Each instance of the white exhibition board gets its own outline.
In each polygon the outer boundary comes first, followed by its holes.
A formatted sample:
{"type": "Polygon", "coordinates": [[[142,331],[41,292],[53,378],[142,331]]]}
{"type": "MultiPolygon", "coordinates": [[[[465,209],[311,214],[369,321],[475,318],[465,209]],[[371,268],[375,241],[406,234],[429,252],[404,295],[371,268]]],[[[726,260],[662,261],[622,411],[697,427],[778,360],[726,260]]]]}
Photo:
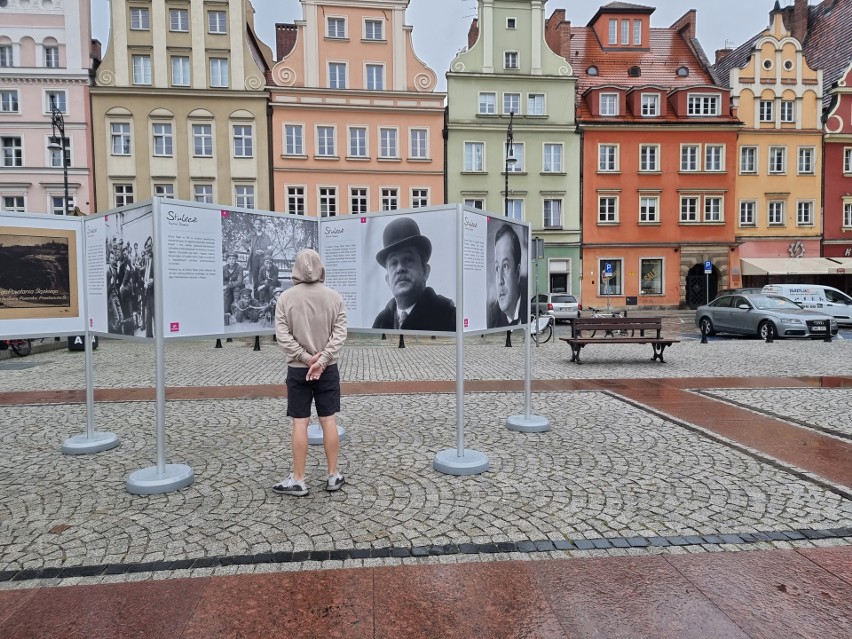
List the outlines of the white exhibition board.
{"type": "Polygon", "coordinates": [[[40,214],[0,212],[0,334],[4,339],[81,334],[86,329],[83,314],[83,218],[40,214]]]}

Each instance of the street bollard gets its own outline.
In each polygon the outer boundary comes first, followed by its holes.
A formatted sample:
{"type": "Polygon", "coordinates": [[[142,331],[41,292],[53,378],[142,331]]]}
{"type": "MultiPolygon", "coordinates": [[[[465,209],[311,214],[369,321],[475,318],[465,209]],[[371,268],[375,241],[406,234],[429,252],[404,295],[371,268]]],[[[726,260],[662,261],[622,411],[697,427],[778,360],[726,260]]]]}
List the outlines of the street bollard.
{"type": "Polygon", "coordinates": [[[214,348],[222,348],[221,339],[217,337],[216,342],[214,348]]]}
{"type": "Polygon", "coordinates": [[[505,347],[512,347],[511,336],[511,330],[507,330],[506,335],[505,347]]]}
{"type": "Polygon", "coordinates": [[[701,339],[700,343],[702,344],[706,344],[708,343],[706,331],[706,327],[704,323],[705,322],[700,322],[701,339]]]}
{"type": "Polygon", "coordinates": [[[261,350],[259,336],[255,336],[254,348],[252,349],[255,351],[259,351],[261,350]]]}
{"type": "Polygon", "coordinates": [[[827,332],[825,337],[823,341],[826,342],[831,342],[832,340],[830,325],[827,328],[827,332]]]}
{"type": "Polygon", "coordinates": [[[766,343],[774,343],[773,337],[774,331],[775,330],[773,325],[769,324],[767,332],[767,336],[765,342],[766,343]]]}
{"type": "Polygon", "coordinates": [[[400,333],[399,338],[398,348],[405,348],[404,335],[400,333]]]}

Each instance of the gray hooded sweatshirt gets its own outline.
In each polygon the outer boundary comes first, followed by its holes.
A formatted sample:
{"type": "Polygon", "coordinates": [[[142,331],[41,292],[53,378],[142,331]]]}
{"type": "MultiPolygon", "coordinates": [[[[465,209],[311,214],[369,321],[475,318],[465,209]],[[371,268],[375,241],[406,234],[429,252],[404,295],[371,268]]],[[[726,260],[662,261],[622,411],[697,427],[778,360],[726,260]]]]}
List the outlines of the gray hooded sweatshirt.
{"type": "Polygon", "coordinates": [[[286,355],[289,366],[305,368],[310,357],[316,353],[321,353],[319,364],[327,365],[335,363],[347,336],[346,309],[340,293],[324,285],[325,270],[318,252],[306,248],[297,255],[292,271],[293,286],[278,297],[275,314],[276,340],[286,355]]]}

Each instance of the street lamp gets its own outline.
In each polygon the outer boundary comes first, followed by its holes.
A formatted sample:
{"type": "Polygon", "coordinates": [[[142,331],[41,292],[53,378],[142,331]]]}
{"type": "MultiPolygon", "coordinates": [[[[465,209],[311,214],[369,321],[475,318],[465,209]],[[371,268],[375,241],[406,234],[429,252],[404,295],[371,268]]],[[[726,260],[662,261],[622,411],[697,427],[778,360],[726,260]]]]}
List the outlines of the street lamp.
{"type": "MultiPolygon", "coordinates": [[[[510,120],[507,131],[505,160],[504,167],[504,216],[509,217],[509,175],[510,167],[514,166],[517,160],[513,153],[513,119],[514,111],[510,111],[510,120]]],[[[505,347],[511,347],[511,330],[507,330],[506,336],[505,347]]]]}
{"type": "Polygon", "coordinates": [[[63,171],[64,194],[63,205],[63,215],[68,215],[69,203],[68,162],[66,147],[65,127],[64,118],[56,103],[55,99],[51,99],[51,114],[52,136],[51,141],[47,146],[48,150],[55,151],[60,151],[63,171]],[[59,142],[57,142],[57,130],[59,134],[59,142]]]}

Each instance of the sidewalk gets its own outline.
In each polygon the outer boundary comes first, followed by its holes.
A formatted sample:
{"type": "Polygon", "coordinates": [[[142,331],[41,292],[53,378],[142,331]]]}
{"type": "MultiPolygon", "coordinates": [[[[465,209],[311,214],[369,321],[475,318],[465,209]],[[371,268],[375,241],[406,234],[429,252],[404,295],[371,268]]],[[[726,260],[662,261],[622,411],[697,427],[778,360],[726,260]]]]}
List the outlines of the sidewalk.
{"type": "Polygon", "coordinates": [[[131,496],[122,489],[128,473],[154,463],[153,361],[150,346],[104,341],[95,353],[96,428],[118,433],[122,445],[99,455],[69,458],[57,452],[64,438],[85,431],[81,354],[61,350],[30,356],[34,368],[0,371],[0,444],[5,452],[0,467],[0,636],[19,637],[591,637],[847,637],[852,623],[852,521],[852,342],[685,341],[666,352],[667,364],[650,362],[650,347],[588,348],[582,366],[571,364],[565,344],[546,344],[533,351],[533,412],[551,420],[550,432],[524,435],[505,429],[505,417],[523,412],[523,348],[506,349],[491,336],[465,340],[465,446],[487,454],[492,468],[481,476],[449,477],[430,469],[436,451],[455,447],[455,346],[431,341],[352,340],[340,364],[346,384],[341,421],[347,432],[340,459],[349,484],[332,496],[320,490],[322,451],[312,448],[309,463],[311,494],[302,500],[274,495],[268,487],[288,470],[289,442],[283,408],[281,355],[267,339],[258,353],[240,339],[217,350],[208,341],[168,345],[167,462],[190,464],[196,483],[177,493],[148,497],[131,496]]]}

